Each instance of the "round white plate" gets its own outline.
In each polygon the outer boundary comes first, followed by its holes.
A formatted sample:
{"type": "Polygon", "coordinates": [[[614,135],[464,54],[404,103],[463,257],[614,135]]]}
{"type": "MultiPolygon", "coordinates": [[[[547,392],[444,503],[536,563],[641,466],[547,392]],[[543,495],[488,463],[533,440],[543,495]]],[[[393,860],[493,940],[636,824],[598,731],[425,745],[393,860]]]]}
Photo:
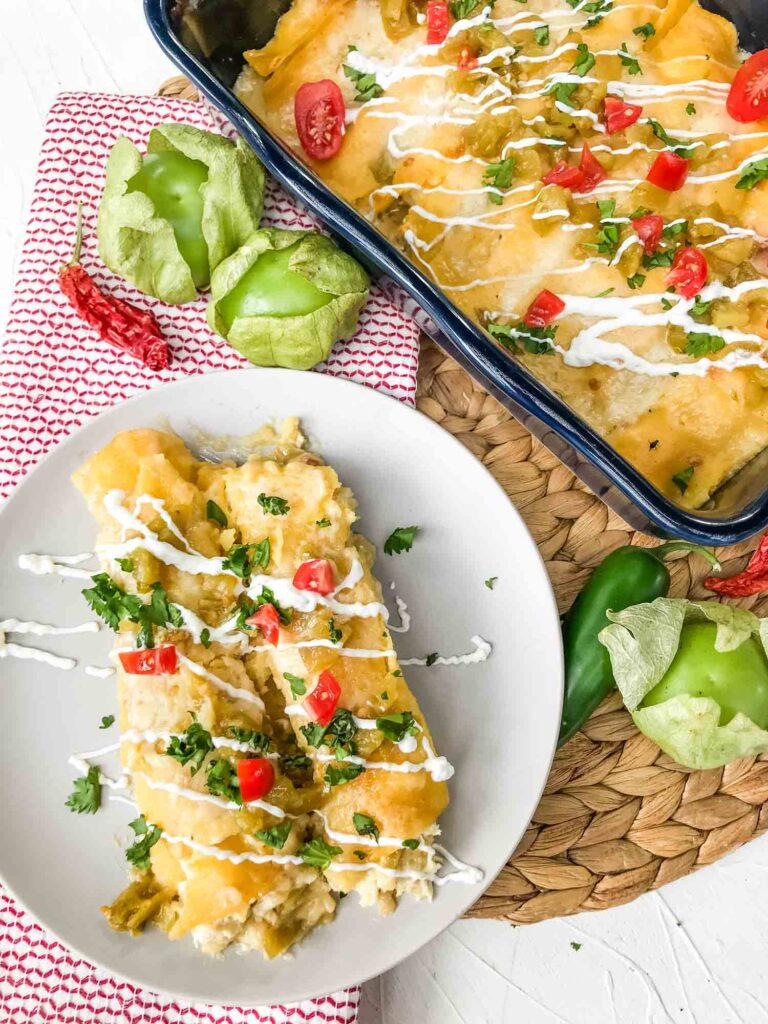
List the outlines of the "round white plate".
{"type": "Polygon", "coordinates": [[[17,568],[20,553],[71,554],[93,550],[95,527],[69,475],[120,430],[149,426],[175,430],[194,447],[198,435],[247,435],[267,421],[298,414],[310,439],[354,491],[360,506],[359,530],[380,546],[394,527],[418,524],[421,531],[410,553],[378,556],[376,571],[390,601],[392,580],[414,616],[410,632],[395,636],[401,657],[472,651],[471,636],[478,633],[494,645],[487,662],[466,667],[412,668],[406,671],[438,746],[455,766],[450,807],[441,820],[444,845],[463,860],[484,870],[482,885],[448,884],[437,890],[432,904],[406,898],[388,919],[360,906],[354,894],[341,904],[336,921],[315,931],[291,956],[268,963],[258,954],[206,958],[186,939],[175,943],[151,927],[139,939],[111,931],[98,909],[126,885],[125,860],[114,836],[127,836],[131,809],[110,801],[95,815],[75,815],[64,806],[75,775],[67,756],[111,742],[113,732],[97,729],[103,715],[117,711],[115,680],[86,676],[85,664],[106,664],[112,633],[9,638],[79,659],[78,667],[68,672],[11,657],[0,661],[3,740],[0,744],[0,877],[32,914],[69,947],[116,975],[146,987],[191,1000],[246,1005],[294,1001],[359,983],[392,967],[445,929],[479,897],[507,860],[527,826],[547,776],[555,746],[562,700],[562,655],[559,622],[553,593],[537,548],[513,505],[482,465],[451,436],[422,415],[367,388],[320,374],[256,368],[191,377],[144,393],[97,417],[58,446],[16,491],[0,513],[0,616],[71,626],[93,618],[80,594],[84,581],[34,576],[17,568]],[[499,577],[492,591],[483,581],[499,577]]]}

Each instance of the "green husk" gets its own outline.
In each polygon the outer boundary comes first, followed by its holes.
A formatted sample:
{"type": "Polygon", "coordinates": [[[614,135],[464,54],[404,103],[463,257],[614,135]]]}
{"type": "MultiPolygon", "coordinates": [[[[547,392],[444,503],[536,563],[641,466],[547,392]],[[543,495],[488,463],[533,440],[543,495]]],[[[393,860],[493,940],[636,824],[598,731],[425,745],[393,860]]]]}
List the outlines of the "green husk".
{"type": "MultiPolygon", "coordinates": [[[[141,291],[170,304],[180,304],[195,300],[197,292],[190,270],[181,255],[170,223],[157,215],[152,200],[141,191],[128,192],[128,183],[142,168],[143,156],[128,138],[120,137],[115,143],[108,159],[105,186],[98,217],[99,253],[106,265],[141,291]]],[[[200,187],[203,198],[202,230],[207,244],[211,271],[239,247],[258,226],[263,210],[265,174],[263,167],[242,138],[233,143],[221,136],[183,124],[163,124],[152,130],[147,147],[148,154],[174,150],[208,166],[208,180],[200,187]]]]}
{"type": "Polygon", "coordinates": [[[210,326],[253,363],[264,366],[279,366],[297,369],[309,369],[327,358],[335,342],[350,337],[355,331],[359,315],[368,295],[369,277],[361,266],[350,256],[342,251],[327,237],[311,231],[287,231],[265,228],[254,232],[241,248],[216,268],[211,280],[211,295],[207,315],[210,326]],[[332,298],[326,304],[310,313],[299,316],[283,316],[265,315],[238,317],[227,328],[218,306],[264,252],[288,248],[299,243],[290,260],[288,269],[302,276],[332,298]]]}

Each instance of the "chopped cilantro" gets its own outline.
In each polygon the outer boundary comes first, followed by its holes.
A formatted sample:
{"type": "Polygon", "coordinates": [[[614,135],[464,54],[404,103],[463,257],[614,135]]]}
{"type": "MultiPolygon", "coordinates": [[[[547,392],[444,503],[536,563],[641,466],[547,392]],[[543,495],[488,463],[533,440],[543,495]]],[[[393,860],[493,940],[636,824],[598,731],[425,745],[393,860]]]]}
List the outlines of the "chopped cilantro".
{"type": "Polygon", "coordinates": [[[307,865],[314,866],[324,870],[330,866],[332,859],[342,853],[342,848],[330,845],[321,838],[317,837],[300,846],[298,854],[307,865]]]}
{"type": "Polygon", "coordinates": [[[232,726],[229,729],[229,734],[236,740],[241,743],[246,743],[253,751],[268,751],[270,747],[271,743],[269,736],[262,732],[251,729],[232,726]]]}
{"type": "Polygon", "coordinates": [[[381,700],[386,701],[390,698],[387,691],[382,691],[379,696],[381,700]]]}
{"type": "Polygon", "coordinates": [[[196,719],[195,715],[191,711],[193,721],[181,735],[171,737],[165,751],[166,755],[175,759],[183,766],[191,763],[191,774],[195,775],[200,769],[207,754],[213,751],[215,747],[210,732],[203,727],[196,719]]]}
{"type": "Polygon", "coordinates": [[[485,586],[490,590],[493,590],[496,582],[499,578],[494,576],[489,578],[484,581],[485,586]]]}
{"type": "Polygon", "coordinates": [[[544,95],[553,95],[556,101],[568,107],[573,108],[572,96],[578,87],[578,83],[558,81],[552,83],[545,91],[544,95]]]}
{"type": "Polygon", "coordinates": [[[571,940],[570,944],[571,948],[575,951],[579,951],[582,947],[582,944],[571,940]]]}
{"type": "Polygon", "coordinates": [[[367,852],[362,850],[354,849],[353,854],[358,860],[362,861],[367,858],[367,852]]]}
{"type": "Polygon", "coordinates": [[[342,639],[342,631],[336,627],[335,620],[330,617],[328,624],[329,639],[335,644],[339,644],[342,639]]]}
{"type": "Polygon", "coordinates": [[[642,287],[646,280],[646,275],[638,272],[627,279],[627,283],[630,289],[636,290],[642,287]]]}
{"type": "Polygon", "coordinates": [[[702,332],[688,332],[686,344],[683,350],[685,354],[691,355],[697,357],[715,353],[725,347],[725,341],[721,336],[702,332]]]}
{"type": "Polygon", "coordinates": [[[418,849],[420,844],[418,839],[413,838],[411,839],[407,839],[402,841],[402,846],[409,849],[414,850],[418,849]]]}
{"type": "Polygon", "coordinates": [[[675,251],[673,248],[668,250],[659,250],[655,253],[643,255],[642,262],[645,269],[653,269],[659,267],[671,267],[674,259],[675,251]]]}
{"type": "Polygon", "coordinates": [[[577,53],[575,61],[571,68],[571,72],[580,77],[585,77],[590,70],[595,66],[595,58],[585,43],[579,43],[577,47],[577,53]]]}
{"type": "Polygon", "coordinates": [[[390,741],[396,743],[400,741],[409,733],[415,735],[419,730],[412,713],[408,711],[402,711],[381,716],[376,718],[376,728],[390,741]]]}
{"type": "Polygon", "coordinates": [[[439,656],[438,652],[433,652],[426,656],[425,662],[427,667],[430,667],[435,664],[439,656]]]}
{"type": "Polygon", "coordinates": [[[513,353],[517,353],[519,349],[518,340],[522,341],[523,348],[527,353],[539,355],[554,353],[553,345],[556,335],[557,328],[553,326],[542,328],[529,327],[520,321],[516,324],[490,324],[488,328],[490,334],[513,353]]]}
{"type": "Polygon", "coordinates": [[[579,9],[592,15],[587,20],[583,28],[589,29],[598,25],[602,21],[604,16],[613,9],[613,5],[612,0],[591,0],[579,9]]]}
{"type": "Polygon", "coordinates": [[[210,631],[207,627],[202,629],[200,633],[200,642],[205,648],[209,648],[211,645],[211,638],[210,631]]]}
{"type": "Polygon", "coordinates": [[[142,602],[139,597],[127,593],[114,582],[107,573],[98,573],[91,578],[95,586],[83,590],[82,593],[90,607],[111,628],[116,631],[123,620],[137,621],[142,607],[142,602]]]}
{"type": "MultiPolygon", "coordinates": [[[[355,86],[355,94],[354,99],[359,102],[367,102],[382,95],[384,90],[377,82],[375,74],[358,70],[347,64],[343,64],[342,69],[344,74],[355,86]]],[[[356,47],[351,46],[348,51],[354,51],[356,47]]]]}
{"type": "Polygon", "coordinates": [[[107,729],[113,725],[115,721],[115,715],[108,715],[102,717],[101,723],[99,729],[103,730],[107,729]]]}
{"type": "Polygon", "coordinates": [[[685,494],[688,488],[691,479],[694,473],[694,466],[689,466],[672,476],[672,480],[679,490],[681,494],[685,494]]]}
{"type": "Polygon", "coordinates": [[[160,828],[154,825],[148,825],[142,814],[136,819],[130,822],[129,826],[137,837],[132,846],[128,847],[125,852],[126,858],[131,865],[139,870],[146,871],[150,866],[150,850],[158,841],[161,837],[162,833],[160,828]]]}
{"type": "Polygon", "coordinates": [[[752,189],[760,182],[768,179],[768,157],[754,161],[745,167],[742,175],[736,185],[736,189],[748,190],[752,189]]]}
{"type": "Polygon", "coordinates": [[[396,677],[402,677],[402,671],[399,669],[395,670],[391,673],[391,674],[396,677]]]}
{"type": "Polygon", "coordinates": [[[280,762],[280,766],[284,773],[288,773],[299,770],[304,770],[312,766],[312,760],[307,754],[300,754],[281,757],[280,762]]]}
{"type": "Polygon", "coordinates": [[[505,191],[511,186],[515,171],[515,158],[510,156],[497,163],[488,163],[483,178],[483,183],[488,189],[488,197],[490,201],[498,205],[502,205],[503,199],[500,192],[505,191]]]}
{"type": "Polygon", "coordinates": [[[689,158],[695,149],[695,146],[685,143],[670,136],[663,127],[660,122],[652,118],[648,118],[647,122],[655,136],[670,150],[678,156],[682,158],[689,158]]]}
{"type": "Polygon", "coordinates": [[[691,309],[691,314],[695,316],[705,316],[709,311],[713,300],[707,301],[702,300],[700,295],[697,295],[694,304],[691,309]]]}
{"type": "Polygon", "coordinates": [[[633,34],[647,39],[655,34],[656,30],[652,23],[648,22],[633,29],[633,34]]]}
{"type": "Polygon", "coordinates": [[[90,766],[86,775],[75,780],[72,792],[66,802],[66,806],[72,811],[79,814],[84,813],[94,814],[98,811],[101,801],[101,787],[99,769],[95,766],[90,766]]]}
{"type": "Polygon", "coordinates": [[[534,35],[535,42],[542,47],[549,45],[550,39],[550,29],[548,25],[542,25],[535,30],[534,35]]]}
{"type": "Polygon", "coordinates": [[[243,580],[249,580],[255,568],[267,569],[271,555],[271,547],[269,537],[258,543],[244,544],[237,544],[230,548],[223,562],[223,568],[230,571],[243,580]]]}
{"type": "Polygon", "coordinates": [[[224,759],[213,759],[208,764],[206,770],[207,777],[206,784],[209,792],[238,804],[243,804],[237,780],[236,770],[231,761],[224,759]]]}
{"type": "Polygon", "coordinates": [[[260,830],[255,832],[255,837],[268,846],[277,849],[283,849],[283,848],[292,828],[292,821],[286,821],[266,830],[260,830]]]}
{"type": "Polygon", "coordinates": [[[127,558],[116,558],[115,560],[121,570],[127,573],[133,573],[135,566],[134,560],[127,558]]]}
{"type": "Polygon", "coordinates": [[[331,526],[331,521],[327,518],[323,518],[316,521],[316,525],[321,528],[326,528],[331,526]]]}
{"type": "Polygon", "coordinates": [[[378,842],[380,831],[373,818],[366,814],[362,813],[354,812],[352,816],[355,829],[360,836],[371,836],[378,842]]]}
{"type": "Polygon", "coordinates": [[[688,229],[688,220],[677,220],[671,222],[664,227],[662,232],[662,236],[669,239],[673,239],[682,234],[686,233],[688,229]]]}
{"type": "Polygon", "coordinates": [[[407,527],[397,527],[389,536],[384,543],[384,552],[389,555],[397,554],[410,551],[420,528],[417,526],[411,526],[407,527]]]}
{"type": "Polygon", "coordinates": [[[227,528],[228,524],[228,519],[225,513],[215,501],[208,499],[206,506],[206,515],[208,519],[216,523],[223,529],[227,528]]]}
{"type": "Polygon", "coordinates": [[[306,684],[304,679],[286,671],[283,676],[287,682],[289,682],[292,695],[294,696],[302,696],[306,694],[306,684]]]}
{"type": "Polygon", "coordinates": [[[630,76],[638,75],[643,73],[638,60],[629,53],[626,43],[622,43],[620,49],[619,58],[621,63],[628,71],[630,76]]]}
{"type": "Polygon", "coordinates": [[[666,298],[662,298],[661,303],[662,307],[666,312],[672,309],[675,304],[666,298]]]}
{"type": "Polygon", "coordinates": [[[353,780],[365,771],[365,766],[352,762],[353,763],[333,764],[327,764],[324,777],[327,784],[331,787],[342,785],[353,780]]]}
{"type": "Polygon", "coordinates": [[[283,498],[276,496],[269,496],[264,493],[260,493],[257,499],[258,503],[265,514],[276,516],[286,515],[290,509],[289,503],[283,498]]]}
{"type": "Polygon", "coordinates": [[[695,115],[697,111],[696,112],[696,107],[693,102],[689,102],[686,107],[686,113],[690,116],[695,115]]]}
{"type": "Polygon", "coordinates": [[[657,448],[659,445],[660,441],[657,439],[649,442],[649,450],[653,450],[657,448]]]}

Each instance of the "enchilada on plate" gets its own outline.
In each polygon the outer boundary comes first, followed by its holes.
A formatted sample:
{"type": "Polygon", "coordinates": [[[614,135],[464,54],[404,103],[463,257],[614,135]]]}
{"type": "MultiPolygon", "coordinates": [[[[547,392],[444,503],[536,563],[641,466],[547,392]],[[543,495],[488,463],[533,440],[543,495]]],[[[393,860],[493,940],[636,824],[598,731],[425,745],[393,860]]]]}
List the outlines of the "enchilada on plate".
{"type": "Polygon", "coordinates": [[[103,569],[84,594],[93,608],[117,633],[121,776],[102,776],[95,765],[80,764],[87,780],[136,805],[135,842],[126,852],[134,873],[130,886],[104,911],[112,927],[134,932],[154,920],[175,940],[190,933],[201,950],[216,954],[232,943],[276,957],[334,914],[339,894],[357,891],[362,903],[390,913],[401,894],[430,899],[443,857],[458,867],[454,880],[475,881],[481,875],[433,845],[453,768],[435,752],[427,725],[398,665],[379,584],[372,575],[373,546],[352,532],[356,505],[351,492],[319,457],[307,451],[296,420],[288,420],[278,432],[269,427],[254,442],[259,453],[242,464],[200,462],[177,436],[149,429],[120,433],[77,472],[74,479],[99,525],[97,552],[103,569]]]}
{"type": "Polygon", "coordinates": [[[619,0],[513,0],[410,3],[386,0],[295,0],[264,48],[246,53],[248,66],[237,83],[237,94],[335,190],[405,251],[454,301],[597,430],[663,493],[689,508],[702,507],[718,487],[768,446],[766,327],[768,296],[764,251],[768,228],[768,61],[763,53],[744,61],[733,26],[690,0],[644,3],[619,0]]]}

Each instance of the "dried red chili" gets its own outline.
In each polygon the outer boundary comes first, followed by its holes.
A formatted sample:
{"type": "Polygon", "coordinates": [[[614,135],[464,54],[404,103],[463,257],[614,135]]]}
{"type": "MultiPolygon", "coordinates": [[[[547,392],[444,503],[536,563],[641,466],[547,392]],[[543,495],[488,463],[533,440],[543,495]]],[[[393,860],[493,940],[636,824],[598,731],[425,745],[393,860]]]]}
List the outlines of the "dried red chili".
{"type": "Polygon", "coordinates": [[[71,261],[60,268],[59,281],[62,291],[81,318],[98,333],[101,339],[133,356],[149,368],[156,371],[166,369],[170,362],[170,352],[157,321],[151,313],[143,311],[123,300],[103,292],[79,262],[82,243],[82,210],[78,205],[76,243],[71,261]]]}
{"type": "Polygon", "coordinates": [[[740,573],[727,579],[716,577],[709,577],[704,580],[704,586],[715,593],[728,597],[742,597],[754,595],[768,591],[768,532],[761,539],[746,568],[740,573]]]}

